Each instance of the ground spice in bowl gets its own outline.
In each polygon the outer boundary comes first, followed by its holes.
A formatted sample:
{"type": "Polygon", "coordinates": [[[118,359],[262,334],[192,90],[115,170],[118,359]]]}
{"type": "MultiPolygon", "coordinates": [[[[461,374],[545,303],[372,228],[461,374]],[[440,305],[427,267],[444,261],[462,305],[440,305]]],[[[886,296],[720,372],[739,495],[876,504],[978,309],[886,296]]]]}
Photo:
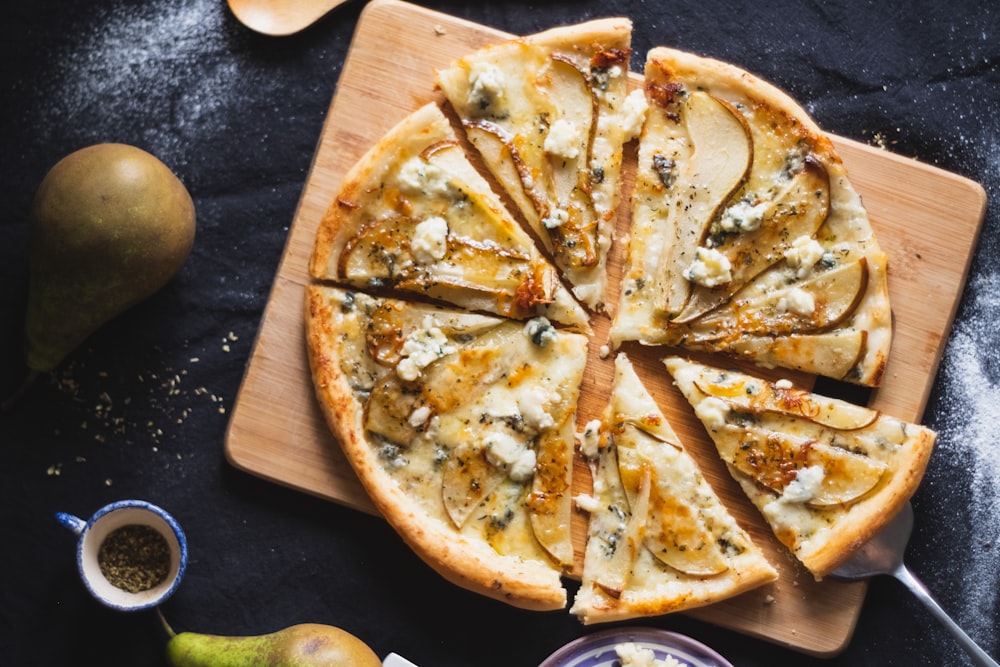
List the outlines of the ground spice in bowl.
{"type": "Polygon", "coordinates": [[[98,552],[98,564],[103,575],[115,587],[135,594],[152,588],[165,581],[170,567],[170,547],[162,534],[150,526],[135,524],[129,524],[112,531],[102,542],[98,552]]]}

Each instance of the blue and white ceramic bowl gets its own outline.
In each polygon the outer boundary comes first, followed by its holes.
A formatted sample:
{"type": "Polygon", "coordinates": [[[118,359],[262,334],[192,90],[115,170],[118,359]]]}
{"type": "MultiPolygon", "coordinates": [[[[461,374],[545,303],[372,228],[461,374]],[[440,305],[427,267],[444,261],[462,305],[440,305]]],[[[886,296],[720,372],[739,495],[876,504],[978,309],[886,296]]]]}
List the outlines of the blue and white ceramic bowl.
{"type": "Polygon", "coordinates": [[[55,515],[57,520],[78,535],[76,559],[79,571],[84,584],[92,596],[107,607],[120,611],[137,611],[153,607],[163,602],[173,594],[179,585],[184,573],[188,557],[186,538],[179,524],[169,513],[157,506],[142,500],[122,500],[104,506],[85,521],[71,514],[60,512],[55,515]],[[152,588],[137,592],[131,592],[115,586],[102,574],[98,560],[98,553],[101,545],[109,534],[121,527],[135,524],[149,526],[159,532],[166,540],[170,553],[170,563],[165,579],[152,588]]]}
{"type": "Polygon", "coordinates": [[[734,667],[726,659],[705,645],[687,636],[660,629],[638,627],[611,629],[590,634],[570,642],[555,652],[542,662],[538,667],[622,667],[616,651],[616,646],[626,643],[633,643],[653,651],[657,659],[662,660],[672,656],[682,667],[734,667]]]}

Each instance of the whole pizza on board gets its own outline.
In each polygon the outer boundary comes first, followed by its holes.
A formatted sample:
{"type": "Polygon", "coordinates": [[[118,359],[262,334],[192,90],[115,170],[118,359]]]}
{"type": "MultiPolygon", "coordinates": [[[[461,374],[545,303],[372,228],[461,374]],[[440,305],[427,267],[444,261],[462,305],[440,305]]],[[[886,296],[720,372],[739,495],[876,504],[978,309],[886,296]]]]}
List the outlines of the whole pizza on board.
{"type": "Polygon", "coordinates": [[[586,624],[660,614],[711,604],[775,580],[777,571],[703,474],[640,376],[654,372],[671,378],[703,424],[720,457],[779,540],[819,579],[870,535],[917,489],[934,433],[857,406],[753,377],[746,366],[781,367],[869,386],[878,385],[892,341],[885,263],[861,202],[828,138],[787,94],[735,67],[666,48],[649,51],[642,86],[630,85],[631,23],[623,18],[600,19],[491,45],[442,66],[435,74],[442,99],[416,109],[381,137],[345,176],[317,231],[305,296],[308,355],[317,401],[334,435],[376,507],[414,552],[450,582],[521,608],[548,610],[567,607],[566,575],[582,579],[570,611],[586,624]],[[595,318],[607,318],[614,355],[613,386],[585,385],[588,366],[612,354],[592,355],[595,318]],[[661,345],[667,368],[635,368],[627,350],[661,345]],[[741,365],[740,373],[698,365],[677,355],[684,349],[741,365]],[[635,189],[625,193],[624,156],[636,139],[635,189]],[[599,415],[580,410],[583,391],[601,392],[599,415]],[[628,237],[613,239],[619,209],[629,209],[628,237]],[[573,512],[590,515],[586,535],[573,536],[573,512]],[[617,244],[625,260],[620,282],[608,265],[617,244]],[[573,477],[577,461],[586,462],[591,483],[573,477]]]}

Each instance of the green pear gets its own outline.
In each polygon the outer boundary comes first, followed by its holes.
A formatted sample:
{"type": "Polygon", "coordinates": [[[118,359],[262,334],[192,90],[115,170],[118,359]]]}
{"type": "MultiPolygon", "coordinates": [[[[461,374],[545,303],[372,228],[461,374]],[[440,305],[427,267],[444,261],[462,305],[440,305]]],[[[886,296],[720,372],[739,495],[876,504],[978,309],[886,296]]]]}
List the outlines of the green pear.
{"type": "Polygon", "coordinates": [[[104,323],[158,291],[181,267],[192,249],[195,232],[195,208],[189,193],[172,171],[156,157],[137,147],[111,143],[90,146],[69,154],[52,167],[39,186],[32,209],[29,236],[29,289],[26,322],[26,364],[34,373],[50,371],[104,323]]]}
{"type": "Polygon", "coordinates": [[[343,629],[323,624],[298,624],[270,634],[251,636],[223,636],[184,632],[174,634],[167,643],[168,662],[173,667],[382,667],[381,659],[361,640],[343,629]]]}

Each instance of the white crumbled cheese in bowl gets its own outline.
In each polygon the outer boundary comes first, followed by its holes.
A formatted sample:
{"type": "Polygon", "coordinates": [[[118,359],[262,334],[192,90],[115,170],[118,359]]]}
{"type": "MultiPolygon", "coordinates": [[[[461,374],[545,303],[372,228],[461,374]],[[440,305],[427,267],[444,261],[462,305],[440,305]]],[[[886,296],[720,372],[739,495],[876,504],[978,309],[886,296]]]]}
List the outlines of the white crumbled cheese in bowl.
{"type": "Polygon", "coordinates": [[[681,663],[672,656],[667,655],[662,659],[657,659],[653,650],[642,646],[634,642],[624,642],[615,646],[615,651],[621,663],[622,667],[682,667],[681,663]]]}

